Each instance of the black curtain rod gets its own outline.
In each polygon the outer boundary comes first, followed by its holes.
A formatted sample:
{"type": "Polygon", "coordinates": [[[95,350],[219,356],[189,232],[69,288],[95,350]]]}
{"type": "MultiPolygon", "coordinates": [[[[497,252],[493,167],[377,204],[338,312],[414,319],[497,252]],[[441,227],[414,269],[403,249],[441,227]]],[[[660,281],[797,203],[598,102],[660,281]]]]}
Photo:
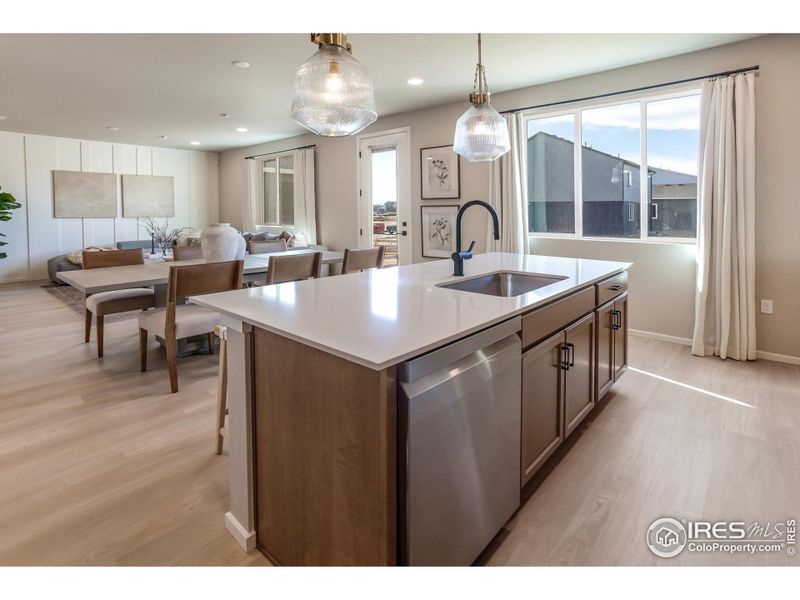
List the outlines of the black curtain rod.
{"type": "Polygon", "coordinates": [[[280,154],[297,150],[312,148],[316,147],[316,144],[309,145],[291,148],[284,150],[277,151],[261,154],[249,156],[245,157],[246,160],[251,159],[277,154],[280,154]]]}
{"type": "Polygon", "coordinates": [[[500,114],[506,114],[541,108],[549,107],[598,99],[625,94],[643,91],[698,81],[708,79],[722,77],[759,70],[759,65],[749,67],[706,75],[689,78],[665,83],[657,84],[591,96],[524,107],[500,111],[500,114]]]}

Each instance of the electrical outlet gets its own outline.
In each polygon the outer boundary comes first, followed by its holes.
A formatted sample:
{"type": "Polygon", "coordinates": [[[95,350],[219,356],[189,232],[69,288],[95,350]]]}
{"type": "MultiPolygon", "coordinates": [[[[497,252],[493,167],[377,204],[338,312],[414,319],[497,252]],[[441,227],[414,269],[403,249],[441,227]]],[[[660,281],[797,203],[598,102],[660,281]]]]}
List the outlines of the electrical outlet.
{"type": "Polygon", "coordinates": [[[771,300],[761,299],[760,303],[761,305],[760,307],[761,313],[768,314],[773,314],[773,301],[771,300]]]}

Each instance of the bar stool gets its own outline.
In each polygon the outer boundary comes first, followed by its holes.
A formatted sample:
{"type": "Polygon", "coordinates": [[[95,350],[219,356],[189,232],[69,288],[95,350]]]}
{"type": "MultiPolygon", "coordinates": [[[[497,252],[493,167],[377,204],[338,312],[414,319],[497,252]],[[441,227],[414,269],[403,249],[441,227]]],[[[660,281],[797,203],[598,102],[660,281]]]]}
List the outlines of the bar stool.
{"type": "MultiPolygon", "coordinates": [[[[292,255],[272,256],[269,259],[266,281],[267,285],[284,283],[319,277],[321,272],[322,252],[315,252],[292,255]]],[[[213,331],[220,339],[220,351],[218,385],[217,415],[215,436],[216,440],[216,455],[222,454],[224,438],[229,434],[224,421],[228,413],[227,404],[227,336],[226,327],[218,325],[213,331]]]]}
{"type": "Polygon", "coordinates": [[[216,421],[216,454],[221,455],[223,448],[223,444],[224,438],[228,436],[228,430],[225,424],[226,417],[228,413],[227,404],[227,328],[221,325],[217,325],[214,330],[215,335],[220,338],[220,350],[218,384],[217,418],[216,421]]]}

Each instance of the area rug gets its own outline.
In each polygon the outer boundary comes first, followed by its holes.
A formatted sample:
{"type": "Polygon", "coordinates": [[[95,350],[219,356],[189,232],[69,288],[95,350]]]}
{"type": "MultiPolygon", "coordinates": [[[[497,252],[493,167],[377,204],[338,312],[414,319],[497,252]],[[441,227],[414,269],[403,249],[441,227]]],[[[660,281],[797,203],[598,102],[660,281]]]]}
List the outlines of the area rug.
{"type": "MultiPolygon", "coordinates": [[[[61,286],[53,283],[41,286],[41,289],[60,301],[83,321],[85,314],[85,296],[77,290],[69,286],[61,286]]],[[[136,317],[142,311],[129,311],[105,316],[105,323],[113,323],[128,320],[136,317]]]]}

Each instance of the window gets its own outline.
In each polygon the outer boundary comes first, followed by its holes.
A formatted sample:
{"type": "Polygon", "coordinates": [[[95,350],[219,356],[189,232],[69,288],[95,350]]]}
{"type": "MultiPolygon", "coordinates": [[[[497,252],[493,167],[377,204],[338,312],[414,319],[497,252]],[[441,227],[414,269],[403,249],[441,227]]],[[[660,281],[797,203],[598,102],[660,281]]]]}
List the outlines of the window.
{"type": "Polygon", "coordinates": [[[294,216],[293,157],[290,153],[269,159],[262,162],[263,178],[264,216],[264,225],[294,226],[294,216]]]}
{"type": "Polygon", "coordinates": [[[558,114],[531,113],[523,122],[527,138],[526,152],[529,231],[538,234],[585,238],[640,239],[694,239],[696,235],[697,213],[697,152],[700,96],[698,90],[665,94],[617,103],[577,108],[558,114]]]}
{"type": "Polygon", "coordinates": [[[588,237],[607,237],[640,238],[640,181],[639,166],[640,142],[640,108],[638,103],[629,103],[582,111],[581,183],[583,236],[588,237]]]}
{"type": "Polygon", "coordinates": [[[699,96],[692,96],[647,102],[647,153],[649,169],[649,226],[648,235],[652,237],[668,237],[691,238],[696,237],[697,215],[697,182],[698,162],[699,96]]]}
{"type": "Polygon", "coordinates": [[[570,114],[538,119],[527,120],[528,149],[527,147],[529,230],[535,232],[562,233],[575,233],[574,168],[574,128],[575,116],[570,114]]]}

